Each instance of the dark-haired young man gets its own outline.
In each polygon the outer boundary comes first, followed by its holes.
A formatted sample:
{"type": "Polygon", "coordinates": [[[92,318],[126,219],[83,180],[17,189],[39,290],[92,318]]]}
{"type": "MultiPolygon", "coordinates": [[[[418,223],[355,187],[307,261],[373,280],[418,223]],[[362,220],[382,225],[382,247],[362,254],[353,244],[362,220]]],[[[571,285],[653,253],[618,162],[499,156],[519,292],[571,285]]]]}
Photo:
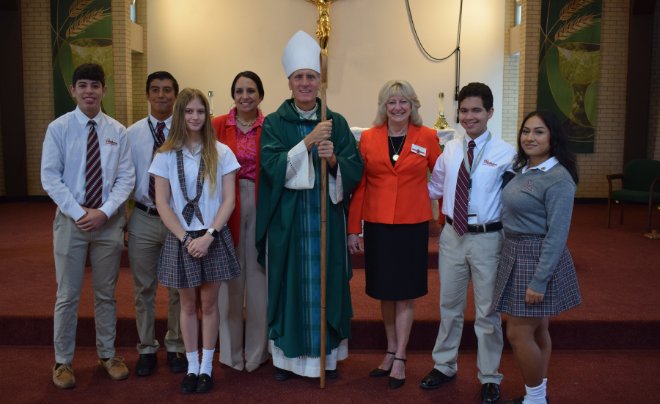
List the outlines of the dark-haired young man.
{"type": "MultiPolygon", "coordinates": [[[[168,136],[171,125],[174,104],[179,92],[178,82],[169,72],[159,71],[148,75],[146,87],[146,96],[151,108],[150,115],[132,125],[128,130],[130,147],[136,174],[135,190],[131,197],[135,203],[128,224],[128,251],[134,286],[135,299],[136,321],[140,341],[137,345],[139,356],[135,371],[137,376],[148,376],[154,372],[157,360],[156,353],[160,345],[155,336],[155,321],[158,262],[167,231],[156,209],[154,179],[148,172],[155,152],[168,136]]],[[[169,287],[168,328],[164,341],[167,352],[167,362],[173,372],[185,372],[187,368],[187,361],[179,324],[180,304],[178,290],[169,287]]]]}
{"type": "Polygon", "coordinates": [[[493,138],[486,125],[493,114],[493,96],[489,87],[481,83],[470,83],[459,92],[459,120],[467,135],[448,142],[433,171],[429,185],[431,199],[443,199],[442,211],[446,216],[447,225],[441,233],[439,263],[441,324],[433,352],[434,368],[422,381],[420,387],[427,389],[435,389],[456,378],[458,350],[462,333],[468,286],[472,277],[476,309],[475,330],[478,340],[478,377],[482,384],[481,403],[500,403],[499,385],[503,377],[498,371],[503,344],[500,315],[494,311],[492,304],[498,266],[503,244],[500,195],[503,173],[512,170],[512,160],[516,153],[515,148],[500,139],[493,138]]]}
{"type": "Polygon", "coordinates": [[[114,341],[116,334],[116,302],[114,294],[119,272],[120,259],[124,244],[124,228],[126,224],[125,202],[134,186],[135,176],[125,127],[101,111],[101,102],[107,90],[103,68],[96,64],[83,64],[74,71],[71,92],[77,103],[77,108],[53,121],[48,127],[43,145],[41,175],[43,188],[58,206],[53,227],[56,276],[58,286],[54,317],[54,343],[56,364],[53,370],[53,382],[60,388],[76,387],[71,363],[74,355],[78,305],[82,289],[86,258],[89,251],[95,301],[94,307],[97,343],[98,364],[115,380],[126,379],[129,373],[121,358],[115,357],[114,341]]]}

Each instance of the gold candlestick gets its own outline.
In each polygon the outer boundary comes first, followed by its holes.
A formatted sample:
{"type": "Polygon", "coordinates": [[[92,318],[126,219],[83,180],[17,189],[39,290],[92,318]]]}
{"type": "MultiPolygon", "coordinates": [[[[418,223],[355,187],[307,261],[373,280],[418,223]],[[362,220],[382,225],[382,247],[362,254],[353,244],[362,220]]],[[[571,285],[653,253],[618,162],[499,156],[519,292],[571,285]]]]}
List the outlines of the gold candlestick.
{"type": "Polygon", "coordinates": [[[213,105],[213,91],[208,91],[208,96],[210,107],[210,117],[213,118],[214,118],[213,105]]]}
{"type": "Polygon", "coordinates": [[[439,95],[440,100],[439,113],[438,118],[436,122],[433,126],[433,129],[445,130],[450,128],[450,127],[444,116],[444,93],[440,92],[439,95]]]}

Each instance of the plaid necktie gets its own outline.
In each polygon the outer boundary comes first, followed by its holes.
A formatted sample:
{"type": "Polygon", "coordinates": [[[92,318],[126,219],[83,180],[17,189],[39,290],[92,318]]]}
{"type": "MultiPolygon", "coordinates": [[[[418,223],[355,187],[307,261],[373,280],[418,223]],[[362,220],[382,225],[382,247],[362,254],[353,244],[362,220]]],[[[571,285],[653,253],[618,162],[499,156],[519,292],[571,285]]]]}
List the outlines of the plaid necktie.
{"type": "Polygon", "coordinates": [[[200,158],[200,163],[196,185],[196,197],[192,200],[188,198],[185,177],[185,173],[183,163],[183,150],[177,150],[177,169],[180,188],[187,203],[183,209],[182,214],[188,225],[190,225],[193,219],[193,215],[197,217],[201,224],[204,225],[203,217],[198,204],[202,194],[204,181],[204,177],[203,174],[205,166],[204,160],[200,158]]]}
{"type": "MultiPolygon", "coordinates": [[[[157,125],[157,130],[156,135],[159,141],[159,145],[154,140],[152,159],[160,145],[165,142],[164,133],[165,123],[159,122],[157,125]]],[[[148,193],[150,198],[154,204],[156,203],[155,192],[155,179],[153,175],[150,175],[148,193]]]]}
{"type": "Polygon", "coordinates": [[[97,133],[95,128],[96,122],[91,119],[88,123],[90,129],[87,144],[86,171],[86,178],[85,207],[92,209],[98,209],[102,204],[102,173],[100,148],[97,133]]]}
{"type": "MultiPolygon", "coordinates": [[[[468,194],[470,186],[470,176],[462,159],[458,175],[455,196],[453,218],[453,226],[459,237],[463,235],[467,232],[468,222],[468,194]]],[[[470,167],[472,167],[473,159],[473,154],[476,144],[473,140],[468,143],[468,160],[470,167]]]]}

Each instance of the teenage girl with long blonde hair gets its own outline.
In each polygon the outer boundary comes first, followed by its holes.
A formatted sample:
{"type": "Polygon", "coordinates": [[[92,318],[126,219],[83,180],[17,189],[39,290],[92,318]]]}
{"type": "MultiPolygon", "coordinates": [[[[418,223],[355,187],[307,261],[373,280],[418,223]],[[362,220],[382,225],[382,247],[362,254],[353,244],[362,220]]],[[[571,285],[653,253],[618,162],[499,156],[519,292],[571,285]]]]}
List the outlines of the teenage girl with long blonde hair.
{"type": "Polygon", "coordinates": [[[155,177],[156,203],[159,214],[169,231],[160,257],[158,279],[163,286],[178,288],[181,301],[180,323],[189,367],[180,389],[185,393],[206,393],[213,387],[212,360],[218,335],[218,293],[221,281],[228,280],[240,275],[240,270],[230,233],[226,224],[235,206],[235,175],[240,166],[234,155],[227,146],[216,141],[210,117],[208,100],[200,90],[187,88],[181,91],[174,106],[174,112],[170,133],[166,141],[158,150],[149,171],[155,177]],[[199,289],[202,315],[202,333],[203,353],[200,367],[198,349],[198,318],[197,293],[199,289]]]}

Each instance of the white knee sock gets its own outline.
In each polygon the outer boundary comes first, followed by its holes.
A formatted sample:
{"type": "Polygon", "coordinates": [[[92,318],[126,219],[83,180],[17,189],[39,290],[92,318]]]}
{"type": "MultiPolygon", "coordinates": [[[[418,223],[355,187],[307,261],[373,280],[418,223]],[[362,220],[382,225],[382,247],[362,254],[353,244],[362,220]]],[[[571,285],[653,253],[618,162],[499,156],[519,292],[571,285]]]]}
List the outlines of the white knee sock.
{"type": "Polygon", "coordinates": [[[526,393],[527,393],[524,399],[523,404],[546,404],[545,398],[546,394],[546,386],[544,382],[540,385],[535,387],[529,387],[525,384],[526,393]]]}
{"type": "Polygon", "coordinates": [[[187,373],[192,373],[196,375],[199,375],[200,366],[199,363],[199,353],[196,351],[192,352],[186,352],[186,356],[188,360],[188,369],[187,373]]]}
{"type": "Polygon", "coordinates": [[[202,349],[202,359],[201,364],[200,373],[208,374],[210,376],[212,373],[212,362],[215,349],[215,348],[211,350],[202,349]]]}

